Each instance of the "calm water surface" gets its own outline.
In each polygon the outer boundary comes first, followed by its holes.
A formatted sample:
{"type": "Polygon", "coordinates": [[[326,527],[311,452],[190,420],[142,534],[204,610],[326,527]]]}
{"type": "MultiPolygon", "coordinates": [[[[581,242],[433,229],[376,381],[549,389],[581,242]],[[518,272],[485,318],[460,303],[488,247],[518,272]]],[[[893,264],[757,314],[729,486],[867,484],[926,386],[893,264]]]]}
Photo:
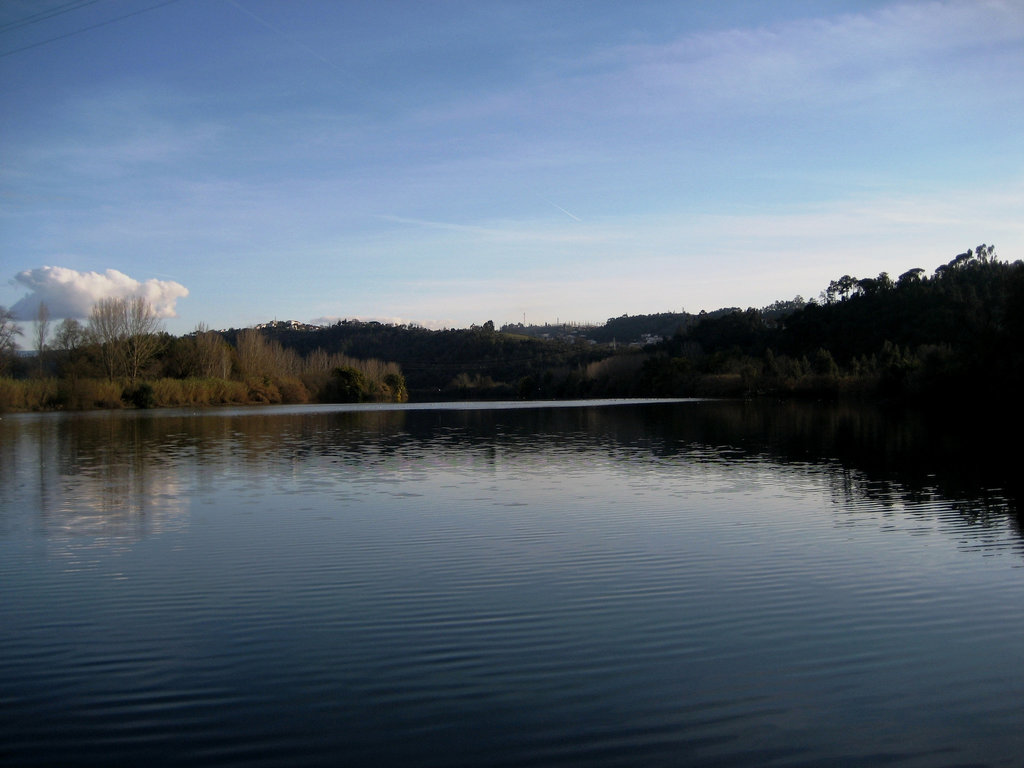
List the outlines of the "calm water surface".
{"type": "Polygon", "coordinates": [[[1011,458],[981,455],[976,436],[905,415],[822,406],[680,402],[549,407],[291,408],[2,416],[0,423],[0,764],[9,765],[813,766],[1020,766],[1024,757],[1024,564],[1018,471],[1011,458]]]}

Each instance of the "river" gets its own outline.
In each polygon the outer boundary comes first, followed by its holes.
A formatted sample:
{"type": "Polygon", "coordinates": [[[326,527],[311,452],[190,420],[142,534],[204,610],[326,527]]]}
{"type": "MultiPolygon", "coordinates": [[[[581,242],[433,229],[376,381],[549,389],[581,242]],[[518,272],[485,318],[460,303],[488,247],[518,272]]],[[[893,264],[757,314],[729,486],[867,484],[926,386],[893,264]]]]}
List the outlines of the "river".
{"type": "Polygon", "coordinates": [[[1016,460],[982,444],[984,428],[854,406],[693,401],[327,406],[5,415],[0,420],[0,762],[5,765],[372,766],[1017,766],[1024,754],[1024,544],[1016,460]]]}

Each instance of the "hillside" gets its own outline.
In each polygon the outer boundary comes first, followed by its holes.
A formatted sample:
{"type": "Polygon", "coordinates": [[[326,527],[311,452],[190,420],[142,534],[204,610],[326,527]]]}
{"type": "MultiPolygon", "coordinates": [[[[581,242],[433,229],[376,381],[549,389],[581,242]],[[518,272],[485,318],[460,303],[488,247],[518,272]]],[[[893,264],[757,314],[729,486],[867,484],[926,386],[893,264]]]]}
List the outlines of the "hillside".
{"type": "MultiPolygon", "coordinates": [[[[202,328],[182,338],[154,332],[105,335],[100,324],[63,320],[42,356],[19,358],[10,342],[0,360],[9,372],[0,407],[15,409],[230,402],[283,402],[479,398],[558,398],[615,396],[850,396],[896,400],[923,398],[942,403],[965,397],[1015,403],[1024,384],[1024,262],[1000,262],[991,246],[982,246],[958,255],[928,275],[923,268],[909,269],[894,280],[884,273],[872,278],[839,277],[824,288],[819,300],[780,301],[760,309],[723,309],[708,313],[662,313],[611,318],[602,326],[508,326],[496,331],[492,322],[466,329],[430,330],[418,326],[344,320],[324,328],[290,321],[271,321],[254,328],[215,332],[202,328]]],[[[4,319],[5,334],[12,339],[17,326],[4,319]]]]}
{"type": "Polygon", "coordinates": [[[1024,326],[1024,265],[999,261],[992,247],[983,245],[957,256],[928,275],[922,268],[909,269],[893,281],[885,272],[873,278],[839,277],[823,290],[819,299],[808,302],[799,297],[758,309],[727,308],[698,314],[662,313],[611,318],[602,326],[510,324],[496,332],[491,322],[468,329],[434,331],[415,326],[397,326],[349,320],[321,329],[282,323],[266,325],[262,333],[302,356],[319,349],[352,357],[391,360],[401,367],[413,397],[456,396],[560,397],[598,395],[790,394],[902,397],[927,393],[937,396],[971,383],[1003,395],[1022,382],[1024,326]]]}
{"type": "Polygon", "coordinates": [[[663,394],[685,388],[697,391],[713,380],[735,392],[809,393],[822,394],[857,393],[895,397],[926,395],[934,397],[969,391],[1003,397],[1016,394],[1024,381],[1024,264],[1000,262],[989,245],[960,254],[928,276],[921,268],[910,269],[892,281],[885,272],[874,278],[860,279],[846,275],[832,282],[822,293],[821,300],[774,318],[760,310],[735,311],[716,318],[706,318],[659,346],[647,369],[652,390],[663,394]]]}

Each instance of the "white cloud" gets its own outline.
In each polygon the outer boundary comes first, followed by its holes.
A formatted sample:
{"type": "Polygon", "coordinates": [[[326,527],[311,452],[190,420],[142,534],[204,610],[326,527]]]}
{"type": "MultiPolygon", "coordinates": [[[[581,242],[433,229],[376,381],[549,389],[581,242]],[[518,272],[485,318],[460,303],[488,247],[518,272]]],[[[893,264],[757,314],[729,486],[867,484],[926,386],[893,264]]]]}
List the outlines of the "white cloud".
{"type": "Polygon", "coordinates": [[[189,291],[182,285],[173,281],[150,279],[141,282],[117,270],[109,269],[104,272],[82,272],[58,266],[45,266],[17,273],[13,281],[27,288],[31,292],[14,304],[11,310],[17,319],[28,320],[36,316],[40,302],[45,303],[52,318],[86,318],[93,305],[101,299],[142,297],[149,302],[159,317],[176,317],[175,306],[177,300],[188,295],[189,291]]]}

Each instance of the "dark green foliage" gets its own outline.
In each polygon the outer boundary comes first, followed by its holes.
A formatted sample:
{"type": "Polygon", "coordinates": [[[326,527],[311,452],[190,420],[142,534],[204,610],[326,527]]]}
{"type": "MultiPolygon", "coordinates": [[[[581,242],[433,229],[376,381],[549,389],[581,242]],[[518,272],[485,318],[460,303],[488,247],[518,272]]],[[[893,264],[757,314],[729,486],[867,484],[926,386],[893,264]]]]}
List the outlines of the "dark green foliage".
{"type": "MultiPolygon", "coordinates": [[[[609,319],[602,325],[582,325],[571,323],[548,325],[524,325],[520,323],[502,326],[501,331],[508,334],[536,339],[552,340],[578,344],[587,343],[626,345],[644,344],[650,338],[668,338],[686,331],[703,318],[714,318],[740,310],[736,308],[724,308],[696,315],[684,312],[676,313],[671,312],[637,315],[623,315],[609,319]]],[[[765,309],[776,313],[780,307],[785,307],[787,311],[798,308],[791,303],[780,301],[765,309]]],[[[803,301],[799,296],[792,300],[802,306],[803,301]]]]}
{"type": "Polygon", "coordinates": [[[813,372],[820,376],[836,377],[839,373],[838,367],[829,351],[820,347],[814,354],[812,362],[813,372]]]}
{"type": "Polygon", "coordinates": [[[321,398],[327,402],[356,403],[371,399],[367,380],[361,371],[351,367],[342,367],[333,370],[329,381],[322,392],[321,398]]]}
{"type": "Polygon", "coordinates": [[[687,338],[707,351],[737,351],[747,354],[763,354],[770,335],[769,329],[759,310],[749,309],[744,312],[736,310],[715,318],[702,317],[695,327],[687,334],[687,338]]]}
{"type": "Polygon", "coordinates": [[[669,337],[690,327],[695,322],[695,316],[687,313],[660,313],[649,315],[626,315],[608,319],[604,326],[590,330],[586,336],[600,343],[626,343],[646,336],[669,337]]]}
{"type": "MultiPolygon", "coordinates": [[[[742,375],[756,392],[824,394],[843,392],[898,398],[923,396],[939,398],[968,391],[1002,397],[1017,393],[1024,382],[1024,264],[998,262],[991,246],[983,245],[958,255],[928,278],[919,267],[903,273],[894,283],[884,271],[876,278],[860,279],[847,275],[831,282],[823,294],[823,300],[768,319],[765,311],[749,310],[701,320],[660,347],[670,358],[685,358],[705,376],[742,375]],[[752,357],[760,362],[760,371],[751,376],[749,365],[752,357]]],[[[678,390],[680,385],[665,387],[667,362],[653,363],[649,378],[653,391],[678,390]]]]}
{"type": "Polygon", "coordinates": [[[651,395],[666,397],[678,396],[685,393],[692,388],[694,367],[692,359],[684,357],[671,357],[667,355],[655,355],[647,359],[642,367],[641,377],[644,387],[651,395]]]}
{"type": "Polygon", "coordinates": [[[384,376],[383,383],[388,389],[389,399],[395,402],[404,402],[408,400],[408,392],[405,378],[400,374],[394,373],[390,373],[384,376]]]}
{"type": "Polygon", "coordinates": [[[147,382],[143,381],[133,385],[124,391],[122,398],[124,401],[137,408],[144,409],[152,408],[155,403],[155,396],[153,386],[147,382]]]}

